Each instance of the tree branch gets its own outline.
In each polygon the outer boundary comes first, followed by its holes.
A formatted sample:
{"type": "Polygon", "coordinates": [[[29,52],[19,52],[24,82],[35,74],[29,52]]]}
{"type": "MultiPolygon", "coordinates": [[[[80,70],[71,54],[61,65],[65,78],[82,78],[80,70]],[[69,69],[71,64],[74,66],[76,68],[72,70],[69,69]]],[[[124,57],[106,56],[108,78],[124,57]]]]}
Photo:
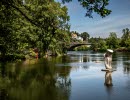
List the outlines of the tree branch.
{"type": "Polygon", "coordinates": [[[2,4],[9,6],[15,9],[23,16],[24,16],[25,19],[34,25],[40,27],[42,27],[40,24],[36,23],[31,19],[21,10],[20,9],[20,8],[14,5],[9,2],[8,2],[5,0],[6,1],[3,0],[1,1],[0,2],[2,2],[2,4]]]}

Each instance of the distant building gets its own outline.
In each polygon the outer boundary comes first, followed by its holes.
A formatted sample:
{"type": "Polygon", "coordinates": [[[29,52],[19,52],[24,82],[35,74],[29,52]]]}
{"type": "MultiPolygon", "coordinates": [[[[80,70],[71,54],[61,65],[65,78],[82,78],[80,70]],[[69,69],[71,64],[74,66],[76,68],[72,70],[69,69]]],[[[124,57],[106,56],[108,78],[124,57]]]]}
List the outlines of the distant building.
{"type": "Polygon", "coordinates": [[[77,39],[77,34],[73,33],[72,32],[71,36],[73,39],[77,39]]]}
{"type": "Polygon", "coordinates": [[[83,41],[83,38],[79,36],[78,35],[77,40],[83,41]]]}
{"type": "Polygon", "coordinates": [[[79,36],[76,35],[78,34],[72,33],[71,35],[72,39],[74,39],[78,40],[83,41],[83,38],[79,36]]]}

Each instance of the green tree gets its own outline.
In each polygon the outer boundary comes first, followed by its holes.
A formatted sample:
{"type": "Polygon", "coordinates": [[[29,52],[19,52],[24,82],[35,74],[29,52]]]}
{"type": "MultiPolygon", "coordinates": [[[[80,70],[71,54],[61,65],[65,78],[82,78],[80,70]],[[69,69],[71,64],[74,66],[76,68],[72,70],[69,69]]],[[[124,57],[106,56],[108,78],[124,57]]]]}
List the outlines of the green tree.
{"type": "Polygon", "coordinates": [[[59,55],[67,52],[67,49],[70,44],[70,36],[67,34],[69,33],[63,30],[59,30],[57,34],[56,33],[55,38],[53,38],[49,47],[49,52],[50,50],[53,54],[54,55],[59,55]],[[64,37],[64,38],[63,39],[63,37],[64,37]]]}
{"type": "MultiPolygon", "coordinates": [[[[10,54],[10,50],[14,51],[14,52],[18,51],[22,51],[26,48],[32,48],[37,47],[42,53],[46,53],[48,51],[49,47],[53,41],[53,40],[57,39],[58,36],[55,34],[68,34],[69,27],[70,27],[68,23],[69,19],[69,18],[66,6],[61,6],[61,4],[56,2],[53,0],[47,1],[49,0],[44,0],[44,2],[41,0],[1,0],[0,3],[0,12],[1,24],[0,28],[3,32],[3,34],[0,34],[0,45],[2,48],[0,51],[3,56],[3,53],[7,54],[8,53],[4,51],[9,51],[10,54]],[[63,32],[63,33],[59,33],[59,32],[63,32]],[[7,47],[8,45],[8,49],[7,47]]],[[[57,40],[57,42],[61,42],[59,41],[57,40]]],[[[54,44],[52,45],[57,45],[55,44],[54,44]]]]}
{"type": "MultiPolygon", "coordinates": [[[[92,15],[94,12],[98,14],[102,17],[104,17],[108,16],[111,12],[111,10],[107,9],[107,5],[109,4],[109,0],[78,0],[78,1],[82,6],[82,7],[86,9],[86,16],[92,18],[92,15]]],[[[72,1],[74,0],[62,0],[63,3],[72,1]]]]}
{"type": "Polygon", "coordinates": [[[130,32],[128,28],[122,30],[123,34],[121,38],[121,46],[123,47],[127,47],[128,46],[128,42],[130,38],[130,32]]]}
{"type": "Polygon", "coordinates": [[[90,46],[90,48],[91,50],[96,51],[99,49],[99,42],[98,44],[99,40],[98,42],[99,38],[92,38],[94,37],[90,38],[89,42],[93,44],[90,46]]]}
{"type": "Polygon", "coordinates": [[[101,51],[105,51],[107,48],[106,41],[104,39],[100,39],[98,44],[100,44],[98,46],[100,50],[101,51]]]}
{"type": "Polygon", "coordinates": [[[107,44],[109,48],[113,49],[119,47],[119,41],[115,32],[111,32],[109,36],[106,41],[107,41],[107,44]]]}
{"type": "Polygon", "coordinates": [[[126,40],[125,43],[126,47],[130,50],[130,38],[126,40]]]}
{"type": "Polygon", "coordinates": [[[101,37],[97,38],[92,38],[94,37],[90,38],[89,42],[90,40],[90,44],[91,42],[92,44],[90,48],[94,51],[104,51],[108,48],[107,47],[105,39],[99,38],[101,37]]]}
{"type": "Polygon", "coordinates": [[[14,9],[9,6],[5,5],[3,5],[0,1],[0,52],[4,59],[5,54],[10,53],[8,52],[12,52],[12,50],[13,50],[17,47],[16,44],[16,39],[17,41],[16,37],[15,30],[13,26],[14,25],[13,22],[14,22],[16,17],[15,18],[14,9]]]}
{"type": "Polygon", "coordinates": [[[88,41],[88,40],[90,36],[87,32],[83,32],[83,34],[82,32],[80,36],[83,38],[83,41],[88,41]]]}

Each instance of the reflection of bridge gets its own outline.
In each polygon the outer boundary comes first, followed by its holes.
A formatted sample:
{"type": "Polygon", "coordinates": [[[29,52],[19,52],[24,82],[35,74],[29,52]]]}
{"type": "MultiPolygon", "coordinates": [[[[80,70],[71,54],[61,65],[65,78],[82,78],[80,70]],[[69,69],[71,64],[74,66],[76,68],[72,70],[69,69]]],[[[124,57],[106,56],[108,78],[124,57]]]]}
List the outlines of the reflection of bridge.
{"type": "Polygon", "coordinates": [[[87,45],[89,47],[93,44],[91,43],[87,43],[83,42],[85,43],[71,43],[69,47],[68,46],[68,51],[70,51],[74,49],[76,47],[83,45],[87,45]]]}

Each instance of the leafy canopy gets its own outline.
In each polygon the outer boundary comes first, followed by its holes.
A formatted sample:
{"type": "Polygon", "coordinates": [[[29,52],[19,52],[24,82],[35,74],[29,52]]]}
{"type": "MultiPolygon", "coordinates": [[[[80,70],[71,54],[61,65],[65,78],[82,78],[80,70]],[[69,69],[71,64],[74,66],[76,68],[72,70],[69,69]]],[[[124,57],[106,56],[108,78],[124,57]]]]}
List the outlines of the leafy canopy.
{"type": "MultiPolygon", "coordinates": [[[[94,12],[98,14],[102,17],[104,17],[108,16],[111,12],[111,10],[107,9],[107,5],[109,5],[109,0],[78,0],[78,1],[82,7],[86,9],[86,13],[85,16],[88,17],[92,18],[94,16],[92,15],[94,12]]],[[[63,3],[74,1],[75,0],[62,0],[63,3]]]]}

